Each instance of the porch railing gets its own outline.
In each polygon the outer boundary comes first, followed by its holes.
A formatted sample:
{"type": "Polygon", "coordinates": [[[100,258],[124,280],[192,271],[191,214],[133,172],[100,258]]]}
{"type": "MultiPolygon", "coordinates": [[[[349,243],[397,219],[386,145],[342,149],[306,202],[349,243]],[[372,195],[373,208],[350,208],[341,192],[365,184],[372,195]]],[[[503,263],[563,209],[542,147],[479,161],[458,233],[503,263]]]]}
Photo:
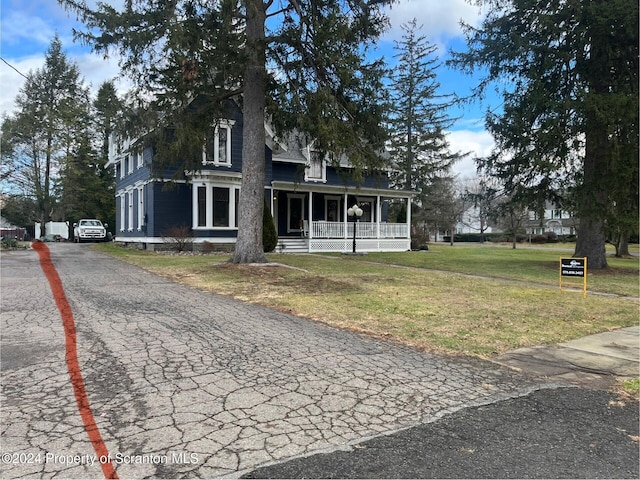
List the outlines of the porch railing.
{"type": "MultiPolygon", "coordinates": [[[[358,222],[356,233],[357,238],[409,238],[409,230],[407,224],[386,223],[358,222]]],[[[354,222],[341,222],[313,221],[311,224],[312,231],[311,233],[313,238],[323,239],[340,238],[352,238],[353,234],[354,222]]]]}

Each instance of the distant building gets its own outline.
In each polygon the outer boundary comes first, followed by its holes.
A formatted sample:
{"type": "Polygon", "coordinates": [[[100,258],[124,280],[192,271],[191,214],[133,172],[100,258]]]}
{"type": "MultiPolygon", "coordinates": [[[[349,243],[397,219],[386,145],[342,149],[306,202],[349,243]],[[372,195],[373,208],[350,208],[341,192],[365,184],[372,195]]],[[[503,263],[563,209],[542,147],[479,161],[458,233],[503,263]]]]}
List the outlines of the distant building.
{"type": "MultiPolygon", "coordinates": [[[[570,213],[559,208],[550,202],[546,202],[544,212],[541,219],[539,213],[533,210],[528,210],[528,219],[521,225],[527,235],[540,235],[547,232],[552,232],[558,235],[575,235],[579,223],[577,218],[573,217],[570,213]]],[[[503,231],[495,222],[482,219],[479,208],[472,206],[464,211],[455,227],[455,234],[499,233],[503,231]]],[[[449,235],[449,232],[442,232],[443,235],[449,235]]]]}
{"type": "Polygon", "coordinates": [[[4,239],[9,238],[19,240],[24,240],[26,233],[26,229],[13,225],[6,220],[2,217],[0,217],[0,238],[4,239]]]}
{"type": "Polygon", "coordinates": [[[529,211],[529,218],[525,225],[526,234],[539,235],[548,232],[552,232],[558,235],[575,235],[579,221],[568,212],[563,210],[550,202],[546,202],[544,212],[541,219],[538,212],[533,211],[529,211]]]}
{"type": "Polygon", "coordinates": [[[455,234],[475,234],[496,232],[495,226],[490,226],[487,218],[482,213],[480,208],[476,206],[471,206],[462,213],[459,221],[456,225],[455,230],[455,234]]]}

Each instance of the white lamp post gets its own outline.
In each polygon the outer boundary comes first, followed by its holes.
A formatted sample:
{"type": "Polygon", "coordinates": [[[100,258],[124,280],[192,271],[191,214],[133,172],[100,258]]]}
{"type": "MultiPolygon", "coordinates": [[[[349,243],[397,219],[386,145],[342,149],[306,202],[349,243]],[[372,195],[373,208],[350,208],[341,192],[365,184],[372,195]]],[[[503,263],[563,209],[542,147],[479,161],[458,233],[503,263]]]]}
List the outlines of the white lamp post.
{"type": "Polygon", "coordinates": [[[356,253],[356,229],[357,223],[362,215],[363,211],[356,203],[352,207],[348,208],[347,213],[349,217],[353,217],[353,223],[354,221],[353,230],[353,242],[352,253],[356,253]]]}

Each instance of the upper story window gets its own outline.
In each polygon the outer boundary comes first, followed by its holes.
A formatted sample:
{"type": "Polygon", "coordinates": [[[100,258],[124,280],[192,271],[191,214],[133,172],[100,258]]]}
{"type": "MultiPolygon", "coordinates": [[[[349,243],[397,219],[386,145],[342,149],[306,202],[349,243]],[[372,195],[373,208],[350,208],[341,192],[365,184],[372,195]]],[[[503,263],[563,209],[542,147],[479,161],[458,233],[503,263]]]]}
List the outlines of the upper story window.
{"type": "Polygon", "coordinates": [[[233,122],[227,121],[223,121],[215,126],[211,135],[207,138],[207,142],[203,152],[203,164],[210,164],[230,166],[232,162],[231,155],[231,135],[233,122]]]}
{"type": "Polygon", "coordinates": [[[143,150],[139,150],[135,152],[135,156],[137,160],[137,168],[142,168],[144,165],[144,157],[143,150]]]}
{"type": "Polygon", "coordinates": [[[320,152],[311,150],[309,152],[309,158],[307,166],[305,170],[305,181],[326,181],[326,164],[324,159],[324,155],[320,152]]]}

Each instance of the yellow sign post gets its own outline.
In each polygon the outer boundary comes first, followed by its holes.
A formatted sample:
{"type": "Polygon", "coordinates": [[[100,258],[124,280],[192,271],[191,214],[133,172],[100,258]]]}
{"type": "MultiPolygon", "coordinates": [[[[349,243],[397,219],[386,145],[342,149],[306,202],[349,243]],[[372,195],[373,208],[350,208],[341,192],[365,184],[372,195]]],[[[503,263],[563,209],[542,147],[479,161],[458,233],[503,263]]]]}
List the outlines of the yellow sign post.
{"type": "MultiPolygon", "coordinates": [[[[581,258],[560,258],[560,291],[563,291],[563,278],[582,278],[583,297],[586,297],[587,289],[587,257],[581,258]]],[[[573,285],[577,285],[574,281],[573,285]]],[[[564,284],[567,284],[566,280],[564,284]]]]}

